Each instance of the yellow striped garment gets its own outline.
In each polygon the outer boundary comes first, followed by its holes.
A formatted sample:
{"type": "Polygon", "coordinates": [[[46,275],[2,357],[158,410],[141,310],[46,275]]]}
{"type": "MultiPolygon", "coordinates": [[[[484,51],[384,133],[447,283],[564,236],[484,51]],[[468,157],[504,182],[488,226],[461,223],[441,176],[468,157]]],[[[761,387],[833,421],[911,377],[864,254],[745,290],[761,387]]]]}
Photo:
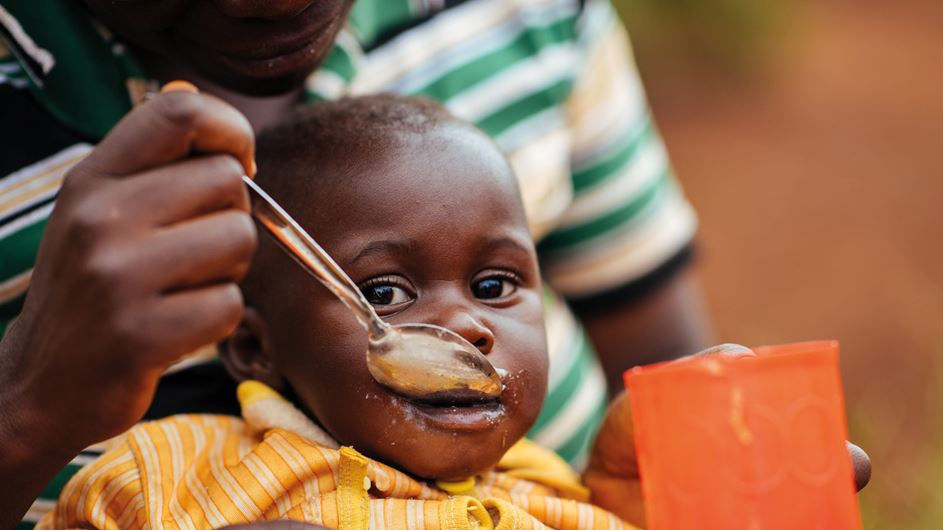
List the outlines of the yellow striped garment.
{"type": "Polygon", "coordinates": [[[464,483],[431,485],[364,456],[350,447],[339,447],[317,426],[275,392],[254,381],[239,387],[244,419],[212,415],[183,415],[136,426],[97,461],[85,467],[66,485],[55,509],[44,517],[37,528],[166,529],[202,529],[263,520],[294,519],[343,530],[418,529],[627,529],[634,528],[607,512],[587,503],[588,493],[570,467],[556,455],[524,439],[509,450],[496,469],[464,483]]]}

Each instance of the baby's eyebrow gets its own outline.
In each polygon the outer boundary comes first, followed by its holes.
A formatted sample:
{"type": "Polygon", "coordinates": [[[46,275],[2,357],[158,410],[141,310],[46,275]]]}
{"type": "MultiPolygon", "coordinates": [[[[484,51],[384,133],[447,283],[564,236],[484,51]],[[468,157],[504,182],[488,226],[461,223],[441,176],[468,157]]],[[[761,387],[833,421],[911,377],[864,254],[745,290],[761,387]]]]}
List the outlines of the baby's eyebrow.
{"type": "Polygon", "coordinates": [[[351,265],[359,260],[378,254],[387,254],[392,253],[407,254],[417,252],[419,247],[419,242],[411,238],[400,240],[382,240],[374,241],[368,244],[357,253],[350,261],[351,265]]]}
{"type": "Polygon", "coordinates": [[[483,238],[478,247],[483,251],[492,252],[504,249],[512,250],[527,254],[531,254],[531,247],[515,238],[507,236],[493,236],[483,238]]]}

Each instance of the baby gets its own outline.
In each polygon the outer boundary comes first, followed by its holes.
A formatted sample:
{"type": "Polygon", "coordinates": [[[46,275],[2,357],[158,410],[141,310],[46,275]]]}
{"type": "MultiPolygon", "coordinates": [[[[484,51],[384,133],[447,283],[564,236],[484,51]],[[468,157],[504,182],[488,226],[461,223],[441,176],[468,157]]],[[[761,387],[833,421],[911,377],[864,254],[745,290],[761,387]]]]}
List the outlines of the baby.
{"type": "Polygon", "coordinates": [[[382,317],[391,323],[429,323],[452,329],[482,351],[503,376],[504,389],[497,399],[442,398],[434,400],[407,399],[374,382],[365,365],[367,334],[346,308],[263,235],[254,265],[243,285],[247,308],[242,326],[223,347],[223,362],[238,381],[243,419],[209,415],[177,416],[135,427],[95,463],[86,467],[66,486],[56,509],[42,520],[41,527],[149,528],[203,528],[274,519],[302,520],[332,528],[632,528],[612,514],[586,503],[589,493],[562,460],[522,439],[537,417],[546,391],[548,368],[539,270],[515,179],[504,157],[484,134],[429,102],[392,96],[376,96],[315,105],[258,138],[259,181],[340,263],[382,317]]]}

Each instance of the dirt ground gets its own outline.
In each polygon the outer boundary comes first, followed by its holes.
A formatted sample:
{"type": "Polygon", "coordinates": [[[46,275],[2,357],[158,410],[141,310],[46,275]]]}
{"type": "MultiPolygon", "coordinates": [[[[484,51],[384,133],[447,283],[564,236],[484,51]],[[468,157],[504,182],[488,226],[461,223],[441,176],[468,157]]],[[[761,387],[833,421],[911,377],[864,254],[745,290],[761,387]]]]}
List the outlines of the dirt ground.
{"type": "Polygon", "coordinates": [[[698,265],[720,340],[754,345],[824,338],[839,338],[843,351],[843,369],[852,437],[870,452],[875,469],[871,486],[860,496],[866,528],[943,528],[943,243],[943,1],[905,1],[833,0],[807,2],[792,18],[758,75],[719,78],[694,72],[673,78],[643,71],[657,119],[685,189],[701,215],[701,257],[698,265]]]}

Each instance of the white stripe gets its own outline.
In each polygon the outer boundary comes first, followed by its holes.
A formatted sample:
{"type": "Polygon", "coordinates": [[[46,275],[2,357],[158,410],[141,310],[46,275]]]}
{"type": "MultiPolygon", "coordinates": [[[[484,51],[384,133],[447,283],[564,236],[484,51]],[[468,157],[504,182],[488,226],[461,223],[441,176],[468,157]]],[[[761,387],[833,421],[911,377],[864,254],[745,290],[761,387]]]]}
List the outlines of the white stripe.
{"type": "Polygon", "coordinates": [[[53,210],[54,203],[51,203],[29,213],[29,214],[19,217],[8,223],[0,227],[0,241],[21,230],[36,224],[47,218],[53,210]]]}
{"type": "Polygon", "coordinates": [[[628,204],[649,189],[651,185],[664,176],[669,164],[667,154],[661,142],[651,141],[643,144],[635,155],[619,172],[587,190],[579,193],[559,223],[561,227],[580,225],[605,215],[628,204]]]}
{"type": "Polygon", "coordinates": [[[316,475],[313,480],[309,480],[311,473],[303,458],[291,444],[287,442],[281,434],[276,433],[267,437],[266,441],[268,441],[273,450],[285,461],[298,478],[302,480],[302,486],[305,498],[317,497],[320,493],[316,475]]]}
{"type": "Polygon", "coordinates": [[[163,511],[162,474],[158,456],[153,442],[148,434],[142,429],[131,430],[132,437],[136,440],[142,456],[147,474],[147,491],[153,493],[147,497],[151,500],[148,507],[149,516],[148,520],[154,524],[154,528],[158,530],[163,529],[163,511]]]}
{"type": "Polygon", "coordinates": [[[321,70],[309,77],[305,82],[307,91],[318,95],[328,100],[338,99],[347,93],[347,81],[339,75],[331,71],[325,70],[321,70]]]}
{"type": "MultiPolygon", "coordinates": [[[[190,493],[203,510],[207,520],[213,528],[217,528],[228,525],[228,521],[223,515],[212,499],[205,495],[205,485],[201,482],[197,473],[193,472],[186,472],[184,481],[190,493]]],[[[199,424],[190,417],[184,417],[181,418],[186,426],[190,429],[194,442],[193,454],[201,455],[206,447],[207,443],[206,435],[202,425],[199,424]]]]}
{"type": "Polygon", "coordinates": [[[672,196],[658,205],[655,213],[625,227],[572,249],[573,253],[561,254],[548,261],[545,273],[558,291],[566,294],[583,296],[595,294],[643,276],[663,263],[691,241],[696,230],[697,222],[692,210],[676,190],[671,190],[672,196]]]}
{"type": "MultiPolygon", "coordinates": [[[[385,45],[369,53],[365,59],[364,67],[357,79],[355,93],[369,93],[383,90],[400,82],[399,78],[404,75],[417,76],[410,79],[432,78],[427,72],[434,66],[437,70],[436,57],[451,50],[475,50],[466,46],[470,43],[476,43],[480,51],[484,44],[475,40],[481,33],[490,33],[493,27],[498,27],[514,16],[531,23],[537,23],[551,13],[554,18],[561,8],[573,9],[573,2],[568,0],[545,0],[529,2],[527,6],[507,0],[482,0],[464,4],[440,14],[417,30],[403,33],[385,45]]],[[[414,80],[410,85],[418,86],[414,80]]]]}
{"type": "Polygon", "coordinates": [[[79,454],[70,461],[70,464],[80,466],[85,466],[97,460],[100,455],[85,455],[79,454]]]}
{"type": "Polygon", "coordinates": [[[48,157],[0,178],[0,194],[2,194],[14,185],[37,174],[42,173],[54,166],[74,158],[84,157],[92,150],[93,146],[86,143],[79,143],[71,146],[48,157]]]}
{"type": "Polygon", "coordinates": [[[131,468],[120,475],[109,480],[108,483],[99,495],[91,511],[87,521],[99,528],[105,528],[109,519],[109,515],[113,515],[110,519],[115,519],[114,514],[109,514],[105,512],[116,496],[127,486],[136,481],[140,481],[140,473],[138,469],[131,468]]]}
{"type": "Polygon", "coordinates": [[[34,205],[45,201],[54,196],[59,191],[60,186],[55,183],[63,178],[63,174],[70,168],[63,168],[62,171],[56,171],[27,183],[10,193],[4,196],[0,195],[0,203],[11,203],[7,208],[0,210],[0,216],[6,217],[14,215],[19,212],[23,211],[34,205]],[[35,195],[26,200],[21,200],[17,203],[17,199],[43,187],[49,187],[44,191],[35,195]]]}
{"type": "MultiPolygon", "coordinates": [[[[504,48],[527,31],[547,26],[574,15],[574,7],[570,6],[549,6],[537,11],[523,10],[496,26],[457,45],[452,49],[444,51],[439,57],[416,69],[407,73],[395,83],[391,85],[390,89],[401,92],[410,92],[420,90],[450,72],[474,61],[504,48]]],[[[528,57],[525,61],[530,61],[533,57],[528,57]]]]}
{"type": "Polygon", "coordinates": [[[497,75],[491,77],[448,101],[447,106],[456,115],[470,121],[477,122],[513,102],[533,93],[538,92],[565,78],[572,77],[579,58],[577,52],[571,44],[563,43],[544,48],[538,54],[510,66],[497,75]]]}
{"type": "Polygon", "coordinates": [[[4,74],[0,74],[0,85],[7,84],[17,89],[26,89],[29,85],[28,80],[20,78],[10,77],[4,74]]]}
{"type": "Polygon", "coordinates": [[[548,394],[556,390],[560,383],[572,370],[576,369],[577,364],[583,356],[582,352],[586,342],[586,338],[578,327],[574,324],[569,324],[572,331],[568,337],[568,341],[564,343],[559,343],[563,346],[559,355],[551,360],[548,381],[548,394]]]}
{"type": "MultiPolygon", "coordinates": [[[[182,442],[177,424],[172,424],[168,422],[161,422],[161,427],[167,439],[171,454],[172,482],[175,492],[181,482],[182,475],[184,471],[183,466],[185,460],[182,442]]],[[[177,524],[189,530],[195,530],[195,524],[191,516],[180,504],[178,495],[172,495],[169,502],[169,509],[177,524]]]]}
{"type": "Polygon", "coordinates": [[[511,129],[527,134],[527,145],[511,153],[507,157],[517,177],[527,218],[533,237],[538,238],[544,235],[556,225],[558,217],[566,210],[572,199],[572,189],[571,176],[567,170],[568,136],[564,130],[557,109],[551,109],[519,123],[511,129]],[[549,118],[550,123],[542,124],[543,118],[549,118]]]}
{"type": "Polygon", "coordinates": [[[283,493],[280,481],[278,479],[268,467],[257,453],[252,453],[242,461],[252,474],[259,482],[267,493],[275,500],[278,512],[278,516],[281,517],[291,509],[289,502],[288,496],[283,493]]]}
{"type": "Polygon", "coordinates": [[[42,74],[48,74],[55,64],[55,58],[49,51],[38,46],[23,29],[18,20],[4,8],[0,4],[0,22],[7,30],[10,36],[30,58],[38,63],[42,69],[42,74]]]}
{"type": "Polygon", "coordinates": [[[12,73],[21,72],[22,68],[19,63],[15,61],[7,63],[0,62],[0,73],[12,73]]]}
{"type": "MultiPolygon", "coordinates": [[[[89,476],[85,478],[81,492],[75,505],[76,512],[80,512],[86,503],[92,486],[96,482],[106,473],[110,472],[112,468],[125,464],[134,460],[134,454],[129,451],[107,464],[102,466],[89,476]]],[[[63,489],[60,495],[63,499],[72,497],[71,490],[78,487],[79,483],[70,481],[63,489]]],[[[68,516],[63,509],[59,514],[59,525],[64,527],[68,516]]]]}
{"type": "Polygon", "coordinates": [[[120,528],[126,528],[130,527],[130,519],[135,518],[138,512],[145,508],[144,493],[138,493],[129,502],[123,513],[117,518],[115,527],[120,528]]]}
{"type": "Polygon", "coordinates": [[[591,42],[595,40],[599,35],[603,35],[608,28],[607,27],[618,21],[618,16],[610,2],[607,0],[587,0],[584,5],[582,14],[577,22],[577,31],[584,40],[591,42]]]}
{"type": "Polygon", "coordinates": [[[37,522],[47,513],[53,510],[56,506],[56,501],[45,499],[35,499],[25,515],[24,513],[22,520],[28,522],[37,522]]]}
{"type": "MultiPolygon", "coordinates": [[[[554,134],[563,134],[567,140],[567,147],[556,155],[567,158],[564,168],[568,170],[568,165],[570,133],[566,128],[566,122],[562,110],[558,107],[550,107],[516,123],[504,131],[495,136],[494,140],[504,152],[533,148],[529,144],[537,137],[554,134]]],[[[544,152],[545,157],[549,154],[544,152]]]]}
{"type": "Polygon", "coordinates": [[[539,432],[531,436],[533,440],[539,444],[549,448],[558,448],[565,443],[585,425],[586,419],[594,412],[596,408],[605,398],[606,383],[604,374],[598,364],[591,362],[587,372],[573,396],[550,422],[539,432]]]}
{"type": "MultiPolygon", "coordinates": [[[[224,440],[211,447],[208,459],[211,474],[217,482],[225,494],[229,497],[233,504],[247,521],[256,521],[261,515],[257,506],[252,501],[227,469],[222,464],[225,460],[223,454],[225,447],[224,440]]],[[[225,433],[221,435],[225,437],[229,434],[225,433]]]]}

